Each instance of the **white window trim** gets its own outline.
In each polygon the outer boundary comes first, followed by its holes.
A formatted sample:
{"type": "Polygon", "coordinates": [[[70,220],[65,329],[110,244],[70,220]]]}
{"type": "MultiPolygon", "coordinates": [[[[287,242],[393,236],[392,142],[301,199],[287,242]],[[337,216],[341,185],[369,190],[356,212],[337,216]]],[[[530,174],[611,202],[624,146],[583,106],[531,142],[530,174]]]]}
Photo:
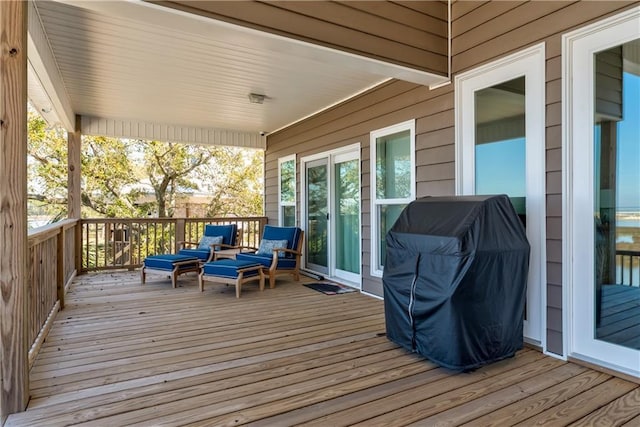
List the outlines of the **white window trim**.
{"type": "Polygon", "coordinates": [[[594,70],[593,56],[596,52],[637,39],[640,7],[635,7],[616,15],[562,35],[562,68],[563,166],[563,216],[563,335],[565,355],[634,376],[640,376],[640,368],[630,368],[637,360],[638,351],[587,337],[579,332],[586,325],[593,325],[593,310],[588,308],[595,306],[593,292],[585,292],[579,288],[587,279],[592,284],[593,277],[586,279],[585,274],[592,275],[594,260],[593,246],[584,244],[585,238],[593,243],[594,236],[593,217],[583,212],[593,212],[593,135],[593,126],[584,126],[585,122],[592,123],[593,117],[594,87],[591,83],[594,70]],[[592,357],[595,353],[605,357],[592,357]]]}
{"type": "MultiPolygon", "coordinates": [[[[294,202],[282,202],[281,197],[282,192],[281,183],[281,168],[283,163],[293,160],[294,164],[294,189],[297,181],[297,171],[295,166],[296,160],[296,154],[292,154],[278,159],[278,219],[278,223],[281,227],[283,224],[282,206],[296,206],[297,202],[297,191],[294,191],[294,202]]],[[[296,216],[296,223],[298,222],[296,216]]]]}
{"type": "Polygon", "coordinates": [[[370,211],[371,233],[370,240],[371,244],[370,257],[370,273],[372,277],[382,277],[383,273],[383,269],[379,267],[378,257],[379,249],[377,245],[380,240],[378,234],[377,206],[381,204],[407,204],[416,199],[416,166],[415,143],[415,118],[407,121],[370,132],[370,192],[371,206],[370,211]],[[410,160],[411,164],[410,173],[410,181],[412,184],[410,188],[410,196],[407,198],[395,199],[384,199],[378,200],[376,192],[376,139],[383,136],[400,132],[410,130],[410,160]]]}
{"type": "Polygon", "coordinates": [[[545,138],[546,127],[545,118],[545,43],[540,43],[456,76],[455,81],[455,108],[456,120],[455,131],[456,149],[455,153],[456,195],[475,195],[475,107],[475,91],[526,75],[526,94],[538,94],[526,97],[526,135],[527,141],[526,156],[527,166],[534,173],[527,173],[526,183],[527,193],[527,216],[528,220],[527,231],[530,241],[534,238],[540,239],[540,244],[531,248],[530,265],[538,265],[538,269],[530,272],[529,280],[540,284],[538,289],[529,285],[527,299],[532,303],[528,306],[540,308],[529,312],[530,318],[525,327],[525,335],[529,341],[542,347],[546,351],[546,241],[545,138]]]}

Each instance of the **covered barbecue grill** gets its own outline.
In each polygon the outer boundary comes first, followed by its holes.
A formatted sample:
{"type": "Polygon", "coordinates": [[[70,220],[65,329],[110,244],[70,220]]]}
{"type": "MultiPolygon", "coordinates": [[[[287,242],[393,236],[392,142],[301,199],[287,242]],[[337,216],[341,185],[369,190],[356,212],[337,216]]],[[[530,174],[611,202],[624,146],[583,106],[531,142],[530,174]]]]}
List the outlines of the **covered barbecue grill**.
{"type": "Polygon", "coordinates": [[[416,200],[406,207],[386,237],[386,256],[383,279],[386,328],[388,338],[405,348],[415,352],[444,367],[457,370],[469,370],[513,355],[523,346],[523,321],[530,247],[522,224],[508,197],[502,196],[472,196],[428,197],[416,200]]]}

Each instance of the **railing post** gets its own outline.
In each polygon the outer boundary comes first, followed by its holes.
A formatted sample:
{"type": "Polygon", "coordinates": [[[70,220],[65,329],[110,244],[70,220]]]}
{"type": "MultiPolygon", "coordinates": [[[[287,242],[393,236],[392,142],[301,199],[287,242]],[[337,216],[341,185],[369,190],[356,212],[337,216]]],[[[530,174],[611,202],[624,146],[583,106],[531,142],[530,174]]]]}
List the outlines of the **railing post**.
{"type": "Polygon", "coordinates": [[[186,221],[184,218],[180,218],[176,220],[175,231],[175,244],[174,253],[177,253],[179,250],[179,242],[187,240],[185,238],[185,227],[186,221]]]}
{"type": "Polygon", "coordinates": [[[75,248],[74,253],[76,274],[80,274],[82,270],[82,258],[83,252],[82,239],[83,231],[82,226],[83,228],[82,220],[79,218],[74,228],[74,236],[75,248]]]}
{"type": "Polygon", "coordinates": [[[64,309],[65,285],[65,234],[64,227],[60,227],[56,238],[57,246],[57,262],[56,269],[57,271],[56,278],[57,298],[60,304],[60,310],[64,309]]]}

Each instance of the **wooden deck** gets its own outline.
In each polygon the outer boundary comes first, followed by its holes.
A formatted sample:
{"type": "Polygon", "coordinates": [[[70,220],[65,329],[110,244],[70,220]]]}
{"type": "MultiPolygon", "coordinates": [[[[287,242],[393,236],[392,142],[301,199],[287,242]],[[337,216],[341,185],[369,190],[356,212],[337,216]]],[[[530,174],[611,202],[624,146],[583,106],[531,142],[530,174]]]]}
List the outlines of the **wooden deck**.
{"type": "Polygon", "coordinates": [[[600,326],[596,330],[596,334],[599,339],[613,343],[636,349],[640,349],[640,288],[623,285],[604,285],[602,288],[602,306],[600,326]]]}
{"type": "Polygon", "coordinates": [[[137,272],[84,275],[77,279],[67,296],[67,308],[60,314],[31,372],[31,400],[27,412],[9,416],[7,426],[99,426],[166,425],[213,426],[250,424],[256,426],[315,425],[320,426],[356,425],[371,426],[419,425],[528,426],[535,425],[640,426],[640,385],[524,349],[516,357],[467,373],[453,374],[397,347],[385,338],[382,301],[356,293],[328,296],[280,278],[277,287],[260,293],[254,285],[244,286],[241,299],[235,299],[234,288],[210,284],[200,293],[194,276],[180,276],[178,289],[172,289],[169,281],[154,275],[141,287],[137,272]]]}

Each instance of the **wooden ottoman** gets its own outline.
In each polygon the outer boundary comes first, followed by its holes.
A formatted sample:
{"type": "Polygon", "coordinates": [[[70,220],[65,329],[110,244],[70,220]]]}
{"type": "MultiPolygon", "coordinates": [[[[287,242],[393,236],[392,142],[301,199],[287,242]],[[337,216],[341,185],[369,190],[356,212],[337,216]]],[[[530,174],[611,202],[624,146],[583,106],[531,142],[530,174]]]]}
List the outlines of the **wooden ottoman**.
{"type": "Polygon", "coordinates": [[[251,281],[259,280],[260,291],[264,291],[264,276],[262,272],[262,264],[251,261],[243,261],[232,259],[223,259],[209,262],[203,265],[199,277],[199,287],[202,292],[204,289],[204,281],[210,281],[220,283],[236,285],[236,297],[239,298],[241,293],[241,288],[243,284],[251,281]]]}
{"type": "Polygon", "coordinates": [[[159,273],[170,276],[171,278],[173,288],[176,288],[177,276],[188,272],[199,272],[200,268],[199,258],[192,256],[174,254],[165,254],[163,255],[157,255],[149,256],[143,261],[143,265],[141,269],[141,281],[143,285],[145,282],[147,273],[159,273]]]}

